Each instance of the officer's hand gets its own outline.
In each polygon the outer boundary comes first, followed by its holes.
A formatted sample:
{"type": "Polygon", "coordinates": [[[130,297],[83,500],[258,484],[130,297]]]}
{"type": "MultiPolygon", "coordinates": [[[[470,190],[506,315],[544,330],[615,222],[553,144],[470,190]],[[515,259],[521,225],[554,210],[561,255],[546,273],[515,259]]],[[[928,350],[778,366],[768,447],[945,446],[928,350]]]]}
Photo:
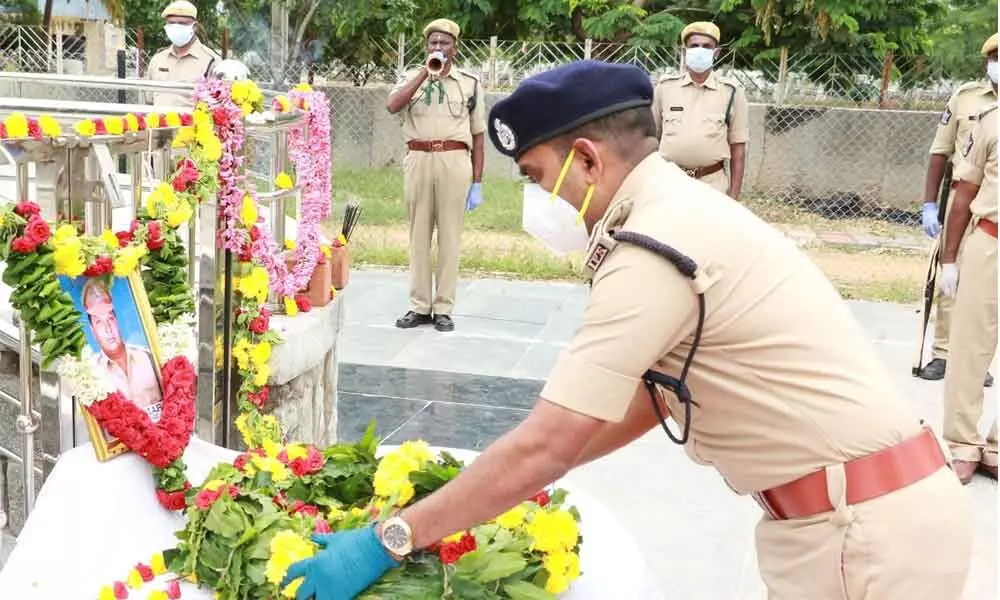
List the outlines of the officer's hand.
{"type": "Polygon", "coordinates": [[[467,199],[466,210],[471,211],[478,207],[482,202],[481,182],[477,182],[472,184],[472,186],[468,194],[467,199]]]}
{"type": "Polygon", "coordinates": [[[938,218],[938,208],[936,203],[932,202],[928,202],[923,204],[922,217],[922,225],[926,234],[932,238],[936,237],[939,233],[941,228],[938,218]]]}
{"type": "Polygon", "coordinates": [[[959,274],[956,263],[942,263],[942,272],[940,286],[942,293],[949,298],[954,298],[957,292],[959,274]]]}
{"type": "Polygon", "coordinates": [[[317,600],[351,600],[380,578],[386,571],[398,565],[379,540],[373,526],[329,534],[314,534],[311,540],[325,548],[314,556],[291,565],[280,586],[281,590],[300,576],[305,578],[296,594],[297,600],[305,600],[313,597],[317,600]]]}

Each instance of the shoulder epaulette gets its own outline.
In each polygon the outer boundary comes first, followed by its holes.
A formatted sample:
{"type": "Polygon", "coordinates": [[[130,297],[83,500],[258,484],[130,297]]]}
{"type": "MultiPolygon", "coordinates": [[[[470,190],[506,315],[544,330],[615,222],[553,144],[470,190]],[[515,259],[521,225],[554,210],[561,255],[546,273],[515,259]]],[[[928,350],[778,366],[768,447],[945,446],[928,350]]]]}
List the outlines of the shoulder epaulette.
{"type": "Polygon", "coordinates": [[[962,84],[955,90],[954,95],[957,96],[964,93],[972,91],[977,91],[981,90],[985,88],[985,84],[981,81],[970,81],[962,84]]]}
{"type": "Polygon", "coordinates": [[[978,117],[979,121],[993,111],[997,110],[998,106],[995,102],[987,108],[979,113],[978,117]]]}
{"type": "Polygon", "coordinates": [[[683,78],[683,73],[677,73],[675,74],[666,74],[662,75],[658,81],[660,83],[668,81],[679,80],[683,78]]]}
{"type": "Polygon", "coordinates": [[[456,72],[478,81],[480,81],[480,77],[464,69],[456,69],[456,72]]]}

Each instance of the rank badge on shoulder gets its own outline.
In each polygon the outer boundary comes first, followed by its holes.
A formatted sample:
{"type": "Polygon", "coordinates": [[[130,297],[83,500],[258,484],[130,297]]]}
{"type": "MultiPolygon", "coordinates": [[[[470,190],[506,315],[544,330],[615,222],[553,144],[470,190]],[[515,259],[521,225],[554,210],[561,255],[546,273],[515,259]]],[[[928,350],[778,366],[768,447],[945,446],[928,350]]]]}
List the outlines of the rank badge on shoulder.
{"type": "Polygon", "coordinates": [[[962,149],[962,153],[963,157],[967,157],[972,148],[974,143],[974,139],[972,134],[970,134],[962,149]]]}
{"type": "Polygon", "coordinates": [[[950,107],[947,107],[942,114],[940,122],[943,125],[947,125],[950,121],[952,116],[952,112],[950,107]]]}
{"type": "Polygon", "coordinates": [[[610,250],[608,246],[601,242],[598,242],[594,247],[587,259],[586,268],[590,270],[595,271],[599,268],[607,256],[610,250]]]}

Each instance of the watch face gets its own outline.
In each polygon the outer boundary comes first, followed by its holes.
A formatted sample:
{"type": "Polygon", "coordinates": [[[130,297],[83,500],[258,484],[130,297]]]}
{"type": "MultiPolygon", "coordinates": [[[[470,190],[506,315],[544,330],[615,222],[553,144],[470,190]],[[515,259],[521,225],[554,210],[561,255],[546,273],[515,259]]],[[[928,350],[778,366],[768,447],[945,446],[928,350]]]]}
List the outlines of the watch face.
{"type": "Polygon", "coordinates": [[[408,535],[404,527],[398,524],[388,524],[383,531],[383,539],[387,547],[394,551],[405,549],[409,542],[408,535]]]}

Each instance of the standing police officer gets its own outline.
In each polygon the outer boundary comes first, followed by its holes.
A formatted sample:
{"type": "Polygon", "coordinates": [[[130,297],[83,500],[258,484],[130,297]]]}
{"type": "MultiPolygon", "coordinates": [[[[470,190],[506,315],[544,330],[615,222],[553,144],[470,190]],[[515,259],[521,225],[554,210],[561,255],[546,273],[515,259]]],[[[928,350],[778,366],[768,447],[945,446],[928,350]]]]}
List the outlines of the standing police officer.
{"type": "MultiPolygon", "coordinates": [[[[168,5],[160,15],[165,21],[165,32],[172,45],[154,55],[148,66],[147,78],[153,81],[176,83],[193,83],[210,74],[213,66],[221,57],[213,50],[203,44],[198,38],[195,32],[197,21],[197,8],[186,0],[178,0],[168,5]]],[[[152,92],[151,103],[158,106],[194,107],[193,93],[152,92]]]]}
{"type": "MultiPolygon", "coordinates": [[[[994,356],[997,344],[997,246],[998,242],[997,209],[997,108],[995,104],[979,114],[970,137],[962,149],[963,159],[956,164],[954,178],[958,182],[948,214],[945,236],[947,244],[941,251],[942,293],[954,301],[955,316],[950,338],[951,358],[944,382],[944,435],[953,457],[953,468],[962,482],[966,484],[977,470],[997,479],[997,426],[994,421],[984,446],[979,430],[979,421],[982,415],[984,396],[980,383],[994,356]]],[[[995,47],[990,62],[995,77],[997,66],[995,47]]]]}
{"type": "MultiPolygon", "coordinates": [[[[955,187],[954,180],[949,191],[941,194],[947,196],[947,202],[942,220],[938,203],[939,191],[949,162],[954,164],[980,113],[988,107],[997,102],[997,85],[994,71],[990,81],[982,80],[968,82],[960,86],[952,95],[941,117],[930,151],[931,156],[926,173],[922,223],[927,236],[934,237],[941,233],[940,221],[946,221],[951,208],[955,187]]],[[[948,361],[951,317],[955,301],[939,291],[936,298],[937,306],[932,361],[920,370],[919,377],[928,380],[939,380],[944,377],[948,361]]],[[[994,34],[983,45],[981,52],[988,57],[992,54],[995,65],[998,35],[994,34]]],[[[948,243],[949,231],[944,231],[938,246],[942,248],[948,243]]],[[[987,372],[984,385],[992,386],[992,377],[987,372]]],[[[961,229],[958,234],[963,240],[967,232],[961,229]]]]}
{"type": "Polygon", "coordinates": [[[683,424],[680,436],[671,435],[695,460],[713,465],[736,492],[753,495],[766,513],[757,530],[758,561],[771,597],[784,600],[862,598],[959,599],[971,559],[971,505],[936,441],[892,384],[868,337],[822,272],[785,237],[732,199],[691,179],[657,153],[656,124],[649,109],[654,95],[647,73],[633,66],[580,60],[530,78],[492,108],[488,123],[493,145],[516,160],[523,173],[568,209],[547,211],[547,221],[526,227],[566,241],[583,228],[591,290],[580,328],[552,372],[532,412],[521,424],[490,446],[453,481],[379,525],[318,538],[325,550],[290,567],[285,582],[306,577],[298,593],[321,600],[353,598],[412,551],[499,515],[578,466],[625,446],[672,417],[683,424]]]}
{"type": "Polygon", "coordinates": [[[450,316],[454,307],[458,275],[460,243],[465,211],[475,209],[482,201],[481,183],[484,159],[485,110],[477,77],[453,67],[460,31],[458,24],[448,19],[437,19],[422,30],[427,44],[428,60],[424,67],[408,71],[404,80],[391,91],[387,105],[388,111],[393,114],[403,111],[402,126],[408,150],[403,162],[405,195],[408,210],[410,267],[410,310],[395,322],[398,328],[411,328],[432,322],[438,331],[453,331],[454,324],[450,316]],[[432,280],[430,247],[435,228],[438,248],[436,282],[432,280]]]}
{"type": "Polygon", "coordinates": [[[694,22],[685,27],[681,35],[685,50],[685,74],[663,76],[655,87],[652,107],[660,137],[660,153],[694,178],[702,180],[736,199],[740,197],[745,166],[746,143],[748,139],[748,105],[743,88],[734,82],[716,75],[711,67],[719,55],[720,30],[714,23],[694,22]],[[729,163],[728,174],[724,169],[726,159],[729,163]]]}

